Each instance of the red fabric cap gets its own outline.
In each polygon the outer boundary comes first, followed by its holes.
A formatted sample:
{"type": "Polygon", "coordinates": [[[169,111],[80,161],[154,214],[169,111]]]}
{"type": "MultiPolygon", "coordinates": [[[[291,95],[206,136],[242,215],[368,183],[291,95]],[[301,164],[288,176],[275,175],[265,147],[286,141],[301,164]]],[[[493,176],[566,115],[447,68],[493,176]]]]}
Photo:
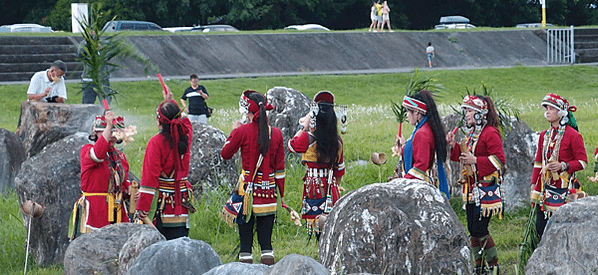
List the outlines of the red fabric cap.
{"type": "Polygon", "coordinates": [[[333,94],[329,91],[321,91],[315,95],[314,100],[317,103],[323,101],[325,101],[333,104],[335,102],[335,98],[333,94]]]}

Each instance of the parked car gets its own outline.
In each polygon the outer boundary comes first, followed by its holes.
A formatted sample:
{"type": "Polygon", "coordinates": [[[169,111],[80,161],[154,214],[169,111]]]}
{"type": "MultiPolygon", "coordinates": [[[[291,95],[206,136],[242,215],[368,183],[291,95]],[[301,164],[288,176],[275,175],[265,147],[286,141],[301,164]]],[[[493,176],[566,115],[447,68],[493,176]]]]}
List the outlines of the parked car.
{"type": "MultiPolygon", "coordinates": [[[[540,28],[542,27],[542,23],[523,23],[521,24],[517,24],[516,27],[519,28],[540,28]]],[[[549,27],[554,27],[554,25],[549,23],[546,23],[546,26],[549,27]]]]}
{"type": "Polygon", "coordinates": [[[173,32],[171,33],[182,32],[190,31],[194,28],[192,27],[166,27],[168,28],[163,28],[163,30],[173,32]]]}
{"type": "Polygon", "coordinates": [[[202,26],[199,26],[193,27],[192,32],[222,32],[227,31],[238,32],[239,30],[232,26],[228,25],[206,25],[202,26]]]}
{"type": "Polygon", "coordinates": [[[470,23],[469,25],[470,21],[467,17],[457,15],[455,16],[449,16],[441,17],[440,20],[439,25],[435,25],[435,29],[460,29],[475,28],[477,27],[471,24],[470,23]]]}
{"type": "Polygon", "coordinates": [[[307,24],[303,25],[293,25],[285,27],[284,29],[298,30],[300,31],[311,30],[315,30],[330,31],[329,29],[325,27],[318,24],[307,24]]]}
{"type": "Polygon", "coordinates": [[[20,24],[6,25],[0,26],[0,32],[54,32],[51,27],[48,27],[36,24],[30,24],[26,23],[24,24],[20,24]]]}
{"type": "Polygon", "coordinates": [[[114,20],[116,21],[111,21],[106,24],[103,29],[108,32],[129,30],[136,31],[162,31],[163,29],[158,25],[152,22],[142,21],[132,21],[114,20]]]}

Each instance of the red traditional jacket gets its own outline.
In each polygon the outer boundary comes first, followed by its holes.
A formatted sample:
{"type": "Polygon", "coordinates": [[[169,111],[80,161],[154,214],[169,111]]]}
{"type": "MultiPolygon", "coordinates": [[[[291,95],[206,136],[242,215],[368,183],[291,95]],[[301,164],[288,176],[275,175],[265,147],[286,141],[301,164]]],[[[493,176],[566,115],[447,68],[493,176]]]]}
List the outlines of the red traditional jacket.
{"type": "MultiPolygon", "coordinates": [[[[188,219],[188,209],[180,205],[173,203],[176,185],[180,188],[182,199],[190,200],[190,196],[189,192],[192,192],[192,185],[186,180],[189,172],[191,146],[193,138],[193,130],[191,122],[185,116],[182,120],[189,133],[189,144],[187,153],[183,156],[182,163],[182,171],[175,171],[181,176],[182,180],[176,184],[174,177],[175,163],[180,155],[172,148],[170,143],[164,135],[158,134],[149,141],[144,159],[141,187],[139,191],[141,195],[137,205],[137,210],[150,211],[155,195],[158,194],[163,201],[164,199],[162,223],[164,227],[173,227],[184,226],[188,219]]],[[[161,203],[158,207],[162,207],[161,203]]]]}
{"type": "Polygon", "coordinates": [[[259,130],[257,120],[257,113],[251,123],[245,124],[232,131],[225,144],[220,155],[225,159],[230,159],[240,148],[242,160],[243,177],[244,183],[252,183],[253,187],[253,214],[260,216],[274,214],[277,209],[277,204],[276,187],[280,192],[280,196],[284,198],[285,178],[285,161],[284,140],[281,131],[275,127],[271,127],[271,141],[268,153],[264,156],[255,179],[253,175],[256,171],[256,167],[260,154],[258,140],[259,130]]]}
{"type": "MultiPolygon", "coordinates": [[[[477,141],[472,146],[474,156],[477,156],[477,163],[472,166],[474,172],[474,176],[470,176],[466,178],[466,182],[463,187],[464,200],[472,201],[472,190],[476,181],[485,186],[491,185],[493,180],[499,180],[499,176],[506,161],[501,134],[497,128],[492,126],[486,125],[483,129],[477,141]]],[[[459,161],[459,157],[461,153],[461,149],[458,144],[451,150],[451,160],[455,161],[459,161]]],[[[473,136],[469,136],[467,140],[472,140],[473,136]]]]}
{"type": "MultiPolygon", "coordinates": [[[[564,171],[559,171],[559,179],[555,181],[556,180],[551,179],[549,184],[557,188],[570,188],[574,194],[576,187],[569,185],[570,175],[576,172],[584,169],[587,165],[588,159],[583,138],[581,134],[569,125],[567,125],[561,141],[558,158],[558,162],[566,162],[570,168],[564,171]]],[[[541,133],[538,143],[538,148],[536,156],[532,178],[532,185],[534,186],[534,190],[531,195],[531,199],[535,201],[542,191],[543,186],[541,178],[541,171],[545,161],[550,158],[551,154],[547,154],[547,156],[543,156],[545,139],[548,130],[546,130],[541,133]]],[[[558,127],[553,129],[554,137],[558,131],[558,127]]],[[[557,144],[551,141],[548,145],[553,147],[557,144]]]]}
{"type": "MultiPolygon", "coordinates": [[[[110,168],[111,161],[121,161],[124,169],[120,174],[125,178],[121,179],[123,192],[129,188],[130,184],[128,180],[129,165],[125,155],[110,145],[102,135],[99,135],[97,142],[94,144],[85,144],[81,150],[81,189],[83,192],[81,199],[85,200],[89,203],[85,225],[85,229],[80,229],[84,232],[90,232],[112,223],[109,219],[109,202],[116,203],[114,195],[108,194],[108,191],[111,177],[110,168]]],[[[129,220],[126,209],[121,203],[121,222],[129,222],[129,220]]],[[[113,215],[114,222],[117,222],[118,215],[113,215]]]]}
{"type": "MultiPolygon", "coordinates": [[[[424,124],[415,134],[413,138],[413,157],[412,168],[404,174],[404,178],[417,179],[432,183],[430,178],[428,172],[433,166],[435,153],[435,138],[431,127],[428,122],[424,124]]],[[[404,159],[404,145],[401,151],[404,159]]]]}

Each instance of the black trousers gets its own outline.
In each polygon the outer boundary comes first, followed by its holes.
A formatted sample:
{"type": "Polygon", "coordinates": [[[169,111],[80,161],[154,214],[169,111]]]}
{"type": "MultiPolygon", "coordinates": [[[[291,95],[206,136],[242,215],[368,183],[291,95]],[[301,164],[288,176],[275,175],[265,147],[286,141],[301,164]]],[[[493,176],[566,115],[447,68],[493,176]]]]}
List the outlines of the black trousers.
{"type": "Polygon", "coordinates": [[[541,209],[540,205],[536,204],[536,227],[538,238],[541,239],[544,231],[547,224],[548,220],[545,216],[544,212],[541,209]]]}
{"type": "Polygon", "coordinates": [[[253,215],[249,221],[243,224],[239,224],[239,233],[241,244],[240,252],[252,253],[253,238],[254,232],[253,230],[255,225],[258,237],[258,241],[260,245],[262,251],[267,250],[272,250],[272,246],[271,239],[272,235],[275,216],[273,213],[272,215],[262,216],[257,216],[253,215]]]}
{"type": "Polygon", "coordinates": [[[159,230],[162,235],[167,239],[165,240],[170,240],[182,237],[188,237],[189,233],[189,229],[186,228],[186,226],[181,226],[179,227],[163,227],[159,230]]]}
{"type": "Polygon", "coordinates": [[[470,204],[466,204],[467,223],[467,227],[469,232],[472,237],[480,238],[489,234],[488,227],[491,217],[480,217],[480,208],[474,204],[470,204]]]}

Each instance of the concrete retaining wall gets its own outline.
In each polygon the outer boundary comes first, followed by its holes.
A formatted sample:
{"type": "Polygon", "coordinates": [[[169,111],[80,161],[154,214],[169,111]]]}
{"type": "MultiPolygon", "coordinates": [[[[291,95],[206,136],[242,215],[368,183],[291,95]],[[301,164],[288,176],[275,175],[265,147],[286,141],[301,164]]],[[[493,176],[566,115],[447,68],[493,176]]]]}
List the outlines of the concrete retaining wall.
{"type": "MultiPolygon", "coordinates": [[[[388,70],[404,68],[427,67],[426,46],[431,41],[436,49],[435,67],[493,67],[523,65],[546,65],[546,42],[539,37],[544,31],[515,30],[508,31],[462,32],[406,32],[384,33],[354,32],[258,34],[182,35],[156,36],[132,36],[127,38],[150,58],[153,63],[159,66],[162,75],[169,77],[186,77],[192,73],[197,73],[200,77],[212,75],[253,75],[262,73],[271,74],[275,73],[288,74],[309,72],[388,70]]],[[[119,70],[113,74],[112,78],[143,77],[142,66],[133,62],[125,62],[128,68],[119,70]]]]}

